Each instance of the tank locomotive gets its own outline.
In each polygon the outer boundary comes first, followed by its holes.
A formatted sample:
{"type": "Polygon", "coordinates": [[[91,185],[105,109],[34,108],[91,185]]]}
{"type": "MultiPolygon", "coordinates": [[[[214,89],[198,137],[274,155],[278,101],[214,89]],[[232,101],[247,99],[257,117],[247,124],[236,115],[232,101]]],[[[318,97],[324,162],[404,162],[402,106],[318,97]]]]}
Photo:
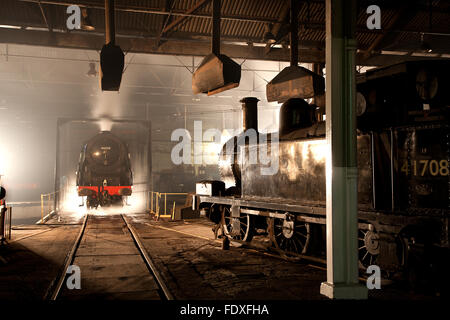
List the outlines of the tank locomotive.
{"type": "MultiPolygon", "coordinates": [[[[357,127],[359,263],[361,268],[376,264],[389,274],[407,270],[414,273],[422,265],[448,265],[448,261],[435,261],[448,258],[449,241],[450,183],[449,169],[450,149],[449,111],[450,107],[449,61],[410,62],[370,71],[358,77],[357,127]]],[[[248,129],[257,130],[256,98],[243,99],[244,121],[244,132],[234,138],[234,149],[222,150],[219,163],[223,181],[202,181],[196,184],[195,205],[204,211],[209,218],[220,226],[226,236],[235,240],[250,241],[255,233],[268,235],[275,249],[285,256],[324,255],[325,247],[326,154],[325,123],[320,117],[321,108],[300,98],[290,98],[281,107],[277,153],[279,168],[274,174],[260,174],[265,164],[249,161],[249,155],[262,147],[261,138],[268,142],[268,149],[273,149],[271,134],[265,135],[259,134],[257,140],[245,139],[248,129]]]]}

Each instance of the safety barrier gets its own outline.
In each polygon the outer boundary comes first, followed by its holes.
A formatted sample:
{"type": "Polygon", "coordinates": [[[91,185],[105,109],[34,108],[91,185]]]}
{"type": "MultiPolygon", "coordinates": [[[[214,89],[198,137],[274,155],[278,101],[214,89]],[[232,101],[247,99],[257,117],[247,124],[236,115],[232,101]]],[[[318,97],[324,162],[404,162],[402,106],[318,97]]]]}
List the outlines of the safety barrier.
{"type": "Polygon", "coordinates": [[[174,220],[176,208],[176,201],[173,201],[173,205],[171,207],[171,212],[167,211],[168,196],[170,202],[172,199],[181,196],[185,196],[189,193],[169,193],[161,192],[149,191],[147,203],[147,209],[150,213],[155,214],[157,219],[162,218],[169,218],[172,220],[174,220]],[[164,201],[164,206],[161,205],[161,201],[164,201]],[[163,207],[163,212],[160,211],[163,207]]]}
{"type": "Polygon", "coordinates": [[[59,192],[60,191],[58,191],[46,194],[41,194],[41,218],[40,223],[45,223],[44,219],[51,216],[51,215],[57,211],[56,205],[56,201],[55,200],[59,192]]]}
{"type": "Polygon", "coordinates": [[[12,219],[12,207],[4,207],[4,205],[2,205],[0,211],[1,209],[0,216],[0,243],[3,244],[3,243],[6,239],[10,240],[11,239],[12,219]]]}

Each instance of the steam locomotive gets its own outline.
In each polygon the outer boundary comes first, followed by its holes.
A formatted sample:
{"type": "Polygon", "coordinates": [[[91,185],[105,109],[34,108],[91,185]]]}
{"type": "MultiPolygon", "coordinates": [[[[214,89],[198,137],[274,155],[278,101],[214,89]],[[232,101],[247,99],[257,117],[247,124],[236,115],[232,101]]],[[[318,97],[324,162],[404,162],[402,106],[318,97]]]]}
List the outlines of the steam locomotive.
{"type": "MultiPolygon", "coordinates": [[[[450,93],[449,75],[450,65],[448,61],[431,61],[427,62],[410,62],[373,70],[357,76],[357,127],[359,263],[361,268],[376,264],[389,275],[407,272],[414,274],[426,267],[438,265],[448,267],[449,243],[450,183],[449,167],[450,155],[450,129],[449,125],[450,93]]],[[[326,154],[325,123],[317,114],[324,109],[299,98],[291,98],[281,106],[278,151],[277,155],[279,167],[275,174],[260,174],[267,165],[250,161],[251,152],[262,148],[273,149],[273,134],[258,134],[258,139],[252,140],[247,133],[251,129],[257,130],[256,98],[247,98],[243,101],[244,131],[231,142],[232,148],[223,148],[219,160],[222,181],[202,181],[196,184],[195,206],[205,212],[208,218],[217,224],[227,237],[242,241],[250,241],[255,233],[268,235],[275,250],[286,256],[324,255],[325,247],[326,154]]]]}
{"type": "Polygon", "coordinates": [[[126,144],[109,131],[103,131],[90,139],[82,148],[80,155],[77,173],[77,183],[78,195],[81,197],[86,197],[86,205],[88,209],[92,208],[103,207],[114,205],[123,205],[124,197],[132,195],[132,174],[130,162],[130,155],[126,144]]]}

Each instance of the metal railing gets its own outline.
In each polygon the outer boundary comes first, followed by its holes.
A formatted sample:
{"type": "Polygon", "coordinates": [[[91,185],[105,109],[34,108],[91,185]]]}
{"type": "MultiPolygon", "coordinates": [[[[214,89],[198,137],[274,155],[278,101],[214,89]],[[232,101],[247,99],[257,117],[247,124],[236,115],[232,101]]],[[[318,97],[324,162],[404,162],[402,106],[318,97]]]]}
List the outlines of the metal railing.
{"type": "Polygon", "coordinates": [[[6,239],[10,240],[11,239],[12,219],[12,207],[3,207],[3,204],[1,209],[0,216],[0,243],[3,244],[3,243],[6,239]]]}
{"type": "Polygon", "coordinates": [[[39,222],[43,223],[44,222],[44,218],[52,214],[52,213],[57,211],[56,208],[56,198],[59,192],[60,191],[58,191],[46,194],[41,194],[41,221],[39,222]]]}
{"type": "Polygon", "coordinates": [[[167,212],[168,206],[168,196],[170,202],[175,198],[181,196],[185,196],[189,193],[173,193],[161,192],[149,191],[148,194],[147,205],[147,209],[150,213],[155,214],[157,219],[162,218],[169,218],[174,221],[176,209],[176,202],[178,201],[173,201],[173,205],[169,205],[169,211],[171,208],[171,212],[167,212]],[[164,201],[164,204],[162,205],[161,201],[164,201]],[[164,210],[161,212],[162,208],[164,210]]]}

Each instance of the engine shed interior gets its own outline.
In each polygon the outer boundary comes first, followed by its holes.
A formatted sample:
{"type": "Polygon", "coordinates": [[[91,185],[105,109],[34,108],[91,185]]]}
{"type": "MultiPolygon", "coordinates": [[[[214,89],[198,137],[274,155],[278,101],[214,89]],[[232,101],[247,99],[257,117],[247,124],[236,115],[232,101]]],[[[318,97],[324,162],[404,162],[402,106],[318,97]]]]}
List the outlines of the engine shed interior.
{"type": "MultiPolygon", "coordinates": [[[[448,296],[450,204],[450,2],[446,0],[43,0],[2,0],[0,6],[0,189],[0,296],[10,300],[247,300],[439,300],[448,296]],[[44,263],[42,280],[29,266],[44,263]],[[69,284],[69,273],[82,275],[69,284]]],[[[178,304],[172,315],[199,315],[201,309],[178,304]]],[[[236,314],[219,304],[210,316],[236,314]]],[[[252,308],[247,314],[265,314],[252,308]]]]}

